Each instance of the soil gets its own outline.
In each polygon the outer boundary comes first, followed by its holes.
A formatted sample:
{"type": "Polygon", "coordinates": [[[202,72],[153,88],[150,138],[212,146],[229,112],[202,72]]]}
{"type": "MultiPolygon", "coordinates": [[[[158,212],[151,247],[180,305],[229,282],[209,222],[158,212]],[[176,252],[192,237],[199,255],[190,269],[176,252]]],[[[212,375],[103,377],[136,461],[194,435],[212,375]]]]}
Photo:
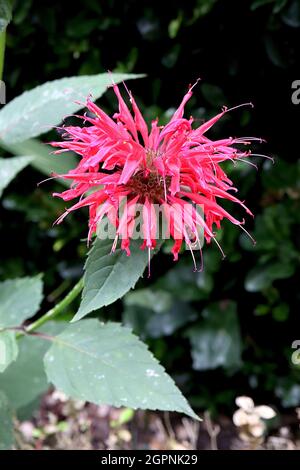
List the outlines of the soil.
{"type": "Polygon", "coordinates": [[[167,413],[139,411],[134,412],[127,409],[118,409],[103,405],[99,406],[78,401],[70,400],[63,394],[57,391],[49,391],[41,400],[40,408],[35,412],[31,418],[21,421],[16,421],[15,425],[16,431],[17,449],[28,449],[45,450],[58,449],[69,450],[73,449],[84,450],[128,450],[135,449],[167,450],[248,449],[280,449],[295,450],[300,448],[299,422],[296,411],[287,416],[280,416],[277,427],[258,440],[253,438],[241,435],[233,423],[231,417],[221,416],[214,423],[207,412],[203,414],[203,421],[199,423],[193,420],[174,413],[167,413]]]}

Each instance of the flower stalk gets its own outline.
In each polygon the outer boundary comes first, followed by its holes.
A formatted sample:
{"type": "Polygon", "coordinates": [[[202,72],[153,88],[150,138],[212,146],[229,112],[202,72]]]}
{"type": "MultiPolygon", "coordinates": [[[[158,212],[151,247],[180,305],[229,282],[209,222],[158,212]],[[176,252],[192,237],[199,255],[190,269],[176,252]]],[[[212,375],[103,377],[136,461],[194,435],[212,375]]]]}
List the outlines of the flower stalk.
{"type": "Polygon", "coordinates": [[[4,29],[0,34],[0,80],[2,80],[3,74],[4,62],[5,48],[6,34],[6,30],[4,29]]]}

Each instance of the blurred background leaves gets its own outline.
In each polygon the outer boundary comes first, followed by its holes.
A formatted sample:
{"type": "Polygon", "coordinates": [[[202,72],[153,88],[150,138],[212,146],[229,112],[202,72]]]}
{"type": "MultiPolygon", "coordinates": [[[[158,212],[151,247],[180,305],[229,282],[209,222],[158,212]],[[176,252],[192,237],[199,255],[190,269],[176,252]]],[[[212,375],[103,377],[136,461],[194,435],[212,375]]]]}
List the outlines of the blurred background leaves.
{"type": "MultiPolygon", "coordinates": [[[[161,1],[128,2],[87,0],[77,8],[68,9],[59,1],[15,0],[12,23],[8,26],[5,71],[6,92],[8,102],[22,92],[46,81],[67,76],[102,73],[108,70],[123,73],[147,73],[147,78],[129,83],[149,122],[158,115],[163,124],[178,104],[189,83],[202,78],[187,108],[187,115],[193,114],[197,123],[217,112],[224,105],[231,106],[253,100],[255,110],[240,110],[225,116],[211,134],[214,139],[230,135],[254,135],[264,137],[268,143],[256,145],[255,150],[275,157],[275,166],[268,160],[252,157],[259,170],[243,164],[224,166],[240,190],[239,195],[256,215],[254,220],[246,219],[247,227],[257,241],[255,247],[236,227],[225,222],[219,240],[227,256],[223,262],[215,245],[204,247],[204,272],[194,274],[189,253],[183,253],[179,262],[174,265],[167,243],[152,263],[152,276],[139,281],[137,290],[126,295],[124,301],[102,309],[99,313],[105,319],[122,321],[148,342],[151,350],[173,376],[193,405],[215,411],[232,411],[237,394],[250,395],[258,402],[266,401],[280,407],[294,407],[300,404],[299,368],[291,363],[291,344],[298,336],[300,235],[300,169],[298,147],[300,107],[291,103],[291,82],[298,78],[300,49],[299,37],[300,9],[298,0],[247,0],[243,2],[208,0],[174,1],[171,8],[163,9],[161,1]]],[[[1,254],[0,279],[43,273],[48,304],[52,306],[81,274],[86,252],[86,215],[84,211],[69,216],[61,226],[53,226],[53,221],[64,211],[65,203],[50,196],[60,183],[52,181],[36,187],[43,177],[38,170],[28,167],[5,189],[0,208],[1,254]]],[[[109,91],[100,101],[106,111],[113,112],[116,102],[109,91]]],[[[47,142],[56,134],[44,138],[47,142]]]]}

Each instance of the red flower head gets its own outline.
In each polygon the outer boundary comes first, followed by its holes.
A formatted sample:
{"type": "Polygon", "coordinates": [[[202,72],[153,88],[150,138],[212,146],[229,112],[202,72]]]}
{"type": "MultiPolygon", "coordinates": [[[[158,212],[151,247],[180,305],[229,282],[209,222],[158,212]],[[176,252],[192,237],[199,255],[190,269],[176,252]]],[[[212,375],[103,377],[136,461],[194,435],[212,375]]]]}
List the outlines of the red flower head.
{"type": "Polygon", "coordinates": [[[117,233],[111,250],[115,250],[117,239],[121,238],[121,247],[130,255],[130,244],[136,221],[136,208],[140,204],[142,215],[143,248],[152,249],[156,246],[158,219],[154,206],[160,205],[169,223],[169,232],[174,241],[172,252],[176,261],[182,244],[185,241],[193,256],[193,247],[197,245],[200,249],[199,228],[203,233],[206,241],[214,240],[218,245],[213,230],[213,224],[219,229],[222,218],[226,218],[243,229],[243,221],[237,220],[219,205],[218,201],[223,198],[239,204],[252,216],[248,208],[231,193],[237,190],[220,166],[220,162],[240,160],[251,155],[248,150],[242,151],[237,148],[237,144],[247,145],[256,138],[229,138],[213,141],[206,137],[207,131],[229,110],[225,107],[220,113],[197,128],[193,128],[193,118],[187,119],[183,117],[185,104],[192,96],[192,86],[188,91],[167,125],[159,126],[157,120],[153,121],[150,132],[140,111],[132,95],[128,91],[132,108],[132,114],[121,96],[118,86],[114,84],[113,89],[118,99],[119,111],[111,118],[88,98],[87,107],[90,113],[81,118],[91,125],[82,127],[72,126],[65,127],[64,141],[50,143],[54,146],[62,148],[57,153],[71,150],[81,156],[80,161],[77,167],[61,177],[72,181],[71,188],[59,194],[53,194],[67,201],[79,197],[79,202],[72,206],[57,220],[59,224],[69,212],[85,206],[89,206],[89,240],[104,216],[108,217],[115,227],[117,233]],[[122,203],[124,208],[121,217],[114,217],[122,203]],[[196,205],[202,206],[202,213],[196,210],[196,205]]]}

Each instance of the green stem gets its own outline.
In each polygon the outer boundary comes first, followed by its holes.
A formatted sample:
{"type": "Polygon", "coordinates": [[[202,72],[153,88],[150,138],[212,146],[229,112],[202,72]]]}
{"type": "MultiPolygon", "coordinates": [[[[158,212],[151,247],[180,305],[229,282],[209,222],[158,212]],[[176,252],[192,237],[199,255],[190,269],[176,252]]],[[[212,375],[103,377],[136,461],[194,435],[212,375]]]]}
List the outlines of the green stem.
{"type": "Polygon", "coordinates": [[[6,32],[5,30],[0,33],[0,80],[2,80],[4,63],[5,45],[6,36],[6,32]]]}
{"type": "Polygon", "coordinates": [[[52,320],[60,314],[78,295],[81,291],[83,287],[83,277],[78,282],[66,296],[57,304],[51,309],[35,321],[33,322],[24,329],[24,333],[22,332],[18,333],[16,337],[20,337],[24,334],[33,332],[49,321],[52,320]]]}

